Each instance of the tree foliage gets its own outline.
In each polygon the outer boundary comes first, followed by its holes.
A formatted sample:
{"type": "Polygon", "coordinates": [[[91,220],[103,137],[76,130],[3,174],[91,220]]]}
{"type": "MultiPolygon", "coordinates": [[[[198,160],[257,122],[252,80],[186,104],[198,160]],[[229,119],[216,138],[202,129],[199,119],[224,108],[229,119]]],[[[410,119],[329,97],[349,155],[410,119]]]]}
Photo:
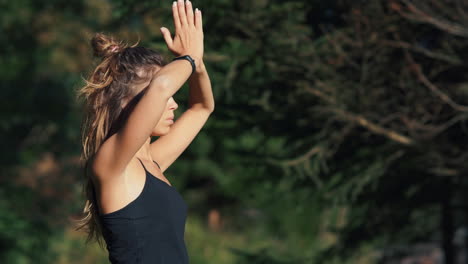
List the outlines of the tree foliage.
{"type": "MultiPolygon", "coordinates": [[[[462,1],[413,1],[407,0],[375,1],[303,1],[207,1],[195,1],[193,5],[200,8],[204,16],[205,48],[205,63],[210,74],[216,99],[216,110],[200,134],[178,161],[168,172],[198,213],[202,215],[213,208],[218,208],[238,232],[248,232],[247,225],[259,230],[269,245],[231,249],[241,263],[315,263],[365,263],[360,254],[383,256],[389,246],[431,241],[439,243],[446,253],[446,263],[453,263],[455,253],[452,241],[456,229],[466,226],[466,177],[468,97],[467,62],[468,36],[467,5],[462,1]]],[[[110,32],[130,42],[141,40],[141,44],[158,50],[170,57],[158,28],[163,25],[173,30],[169,4],[158,1],[33,1],[23,0],[2,3],[0,26],[4,34],[0,35],[1,84],[2,91],[0,128],[3,146],[0,197],[0,242],[3,260],[20,259],[48,263],[53,253],[40,255],[44,249],[35,244],[55,231],[48,225],[54,206],[43,203],[46,216],[34,213],[23,215],[20,211],[34,206],[32,201],[47,201],[44,190],[20,187],[18,166],[30,168],[30,182],[38,181],[44,173],[33,173],[34,164],[51,155],[62,164],[60,169],[44,178],[49,182],[63,174],[68,176],[60,185],[68,193],[76,193],[81,179],[76,167],[74,173],[66,173],[79,151],[79,106],[74,100],[74,91],[93,64],[88,44],[89,36],[96,31],[110,32]],[[16,244],[11,242],[16,233],[33,232],[34,238],[16,244]],[[13,201],[23,201],[22,205],[13,210],[13,201]]],[[[187,102],[187,88],[175,95],[182,112],[187,102]]],[[[80,208],[79,195],[73,194],[56,208],[73,202],[72,208],[80,208]]]]}

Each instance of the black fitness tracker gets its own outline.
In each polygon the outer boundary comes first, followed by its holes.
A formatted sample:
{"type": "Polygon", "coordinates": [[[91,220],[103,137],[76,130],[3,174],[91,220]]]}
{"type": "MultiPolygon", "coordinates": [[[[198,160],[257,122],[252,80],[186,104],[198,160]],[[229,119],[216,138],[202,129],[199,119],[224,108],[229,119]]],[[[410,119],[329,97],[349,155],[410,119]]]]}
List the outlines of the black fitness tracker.
{"type": "Polygon", "coordinates": [[[184,56],[177,57],[173,59],[173,61],[182,59],[186,59],[187,60],[191,63],[192,67],[192,72],[191,74],[193,74],[193,71],[194,73],[196,67],[195,62],[189,55],[182,55],[184,56]]]}

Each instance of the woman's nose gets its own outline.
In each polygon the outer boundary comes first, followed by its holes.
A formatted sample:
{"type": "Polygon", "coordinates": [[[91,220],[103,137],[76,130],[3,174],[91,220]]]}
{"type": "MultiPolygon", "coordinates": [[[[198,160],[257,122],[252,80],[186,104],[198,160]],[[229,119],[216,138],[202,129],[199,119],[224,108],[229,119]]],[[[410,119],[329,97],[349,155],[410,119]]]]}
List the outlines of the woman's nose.
{"type": "Polygon", "coordinates": [[[170,102],[171,104],[171,109],[175,109],[174,110],[178,108],[178,105],[172,97],[171,98],[170,102]]]}

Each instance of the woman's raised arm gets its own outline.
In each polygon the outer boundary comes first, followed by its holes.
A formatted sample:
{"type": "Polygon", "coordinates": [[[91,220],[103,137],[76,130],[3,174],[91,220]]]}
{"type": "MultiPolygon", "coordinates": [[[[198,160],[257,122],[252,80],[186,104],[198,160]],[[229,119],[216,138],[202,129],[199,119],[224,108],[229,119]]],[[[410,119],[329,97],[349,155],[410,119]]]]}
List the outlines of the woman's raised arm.
{"type": "MultiPolygon", "coordinates": [[[[190,62],[185,60],[176,60],[166,65],[156,72],[149,83],[147,88],[143,90],[141,98],[131,112],[122,127],[113,135],[105,141],[95,156],[93,167],[94,172],[100,177],[105,177],[121,174],[136,153],[150,136],[153,129],[162,117],[167,102],[182,86],[190,76],[192,69],[190,62]]],[[[194,15],[190,1],[185,2],[179,1],[174,3],[172,8],[175,26],[176,30],[174,39],[172,39],[168,30],[164,28],[161,29],[169,49],[176,55],[189,55],[194,59],[196,64],[202,62],[203,52],[203,33],[201,26],[197,26],[197,20],[201,19],[200,11],[196,11],[194,15]]]]}

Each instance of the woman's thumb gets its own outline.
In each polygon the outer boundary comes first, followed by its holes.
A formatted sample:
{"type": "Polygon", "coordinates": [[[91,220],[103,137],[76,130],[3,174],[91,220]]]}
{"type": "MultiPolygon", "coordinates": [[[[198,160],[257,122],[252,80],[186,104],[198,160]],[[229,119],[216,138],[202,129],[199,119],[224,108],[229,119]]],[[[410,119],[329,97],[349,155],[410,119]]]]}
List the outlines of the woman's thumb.
{"type": "Polygon", "coordinates": [[[160,30],[165,40],[168,47],[171,47],[172,45],[172,38],[170,32],[167,28],[163,27],[161,27],[160,30]]]}

